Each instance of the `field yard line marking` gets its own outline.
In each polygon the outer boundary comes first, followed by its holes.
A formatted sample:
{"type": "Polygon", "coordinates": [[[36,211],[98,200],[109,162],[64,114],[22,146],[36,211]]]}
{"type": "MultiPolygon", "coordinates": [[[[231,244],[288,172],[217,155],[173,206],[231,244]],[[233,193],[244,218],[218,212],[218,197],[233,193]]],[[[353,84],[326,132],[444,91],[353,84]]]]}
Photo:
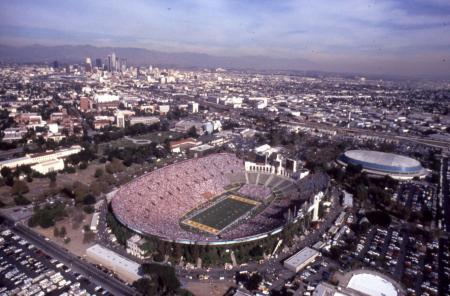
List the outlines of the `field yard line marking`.
{"type": "Polygon", "coordinates": [[[188,225],[201,230],[214,234],[218,234],[220,231],[217,229],[201,223],[190,220],[186,220],[182,222],[188,225]]]}
{"type": "Polygon", "coordinates": [[[245,198],[235,195],[230,194],[229,197],[235,200],[237,200],[248,204],[255,205],[259,205],[262,203],[249,199],[245,198]]]}

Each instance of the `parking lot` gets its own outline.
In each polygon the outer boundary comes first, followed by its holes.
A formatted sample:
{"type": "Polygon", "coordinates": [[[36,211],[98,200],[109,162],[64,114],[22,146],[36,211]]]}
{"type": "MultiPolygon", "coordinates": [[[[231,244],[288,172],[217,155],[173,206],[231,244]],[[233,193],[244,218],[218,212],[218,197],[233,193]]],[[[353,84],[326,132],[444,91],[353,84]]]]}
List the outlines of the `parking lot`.
{"type": "Polygon", "coordinates": [[[2,228],[0,234],[0,295],[106,295],[109,293],[100,287],[95,285],[81,275],[71,270],[70,266],[67,266],[46,254],[27,241],[16,235],[9,230],[2,228]]]}
{"type": "MultiPolygon", "coordinates": [[[[439,277],[438,271],[439,261],[439,243],[425,232],[417,231],[413,233],[411,230],[405,229],[370,227],[366,233],[360,236],[352,252],[345,251],[339,258],[339,264],[348,268],[359,265],[377,270],[388,275],[398,281],[403,283],[407,291],[408,295],[438,295],[439,277]]],[[[445,250],[441,256],[448,256],[448,250],[445,250]]],[[[445,247],[446,244],[440,244],[445,247]]]]}
{"type": "Polygon", "coordinates": [[[432,222],[437,223],[438,200],[437,189],[435,185],[428,183],[416,181],[411,181],[399,184],[397,192],[393,194],[392,199],[399,206],[405,209],[410,213],[409,220],[412,221],[416,221],[423,225],[430,225],[432,222]]]}
{"type": "Polygon", "coordinates": [[[441,239],[439,243],[440,246],[439,251],[439,271],[438,269],[439,277],[439,290],[442,295],[450,295],[450,240],[446,239],[441,239]]]}

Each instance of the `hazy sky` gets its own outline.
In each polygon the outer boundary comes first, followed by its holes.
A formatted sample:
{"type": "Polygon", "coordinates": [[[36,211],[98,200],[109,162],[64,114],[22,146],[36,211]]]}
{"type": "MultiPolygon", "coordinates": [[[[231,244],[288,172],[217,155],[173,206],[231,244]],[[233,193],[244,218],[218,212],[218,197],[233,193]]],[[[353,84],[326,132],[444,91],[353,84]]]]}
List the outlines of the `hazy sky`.
{"type": "Polygon", "coordinates": [[[38,43],[43,45],[66,44],[89,44],[97,46],[129,46],[168,51],[188,51],[230,56],[251,55],[264,55],[276,57],[303,58],[316,63],[318,68],[341,71],[358,71],[398,73],[420,72],[424,74],[450,74],[450,0],[303,0],[191,0],[148,1],[140,0],[113,1],[83,0],[72,1],[68,0],[28,1],[0,1],[0,43],[13,45],[38,43]]]}

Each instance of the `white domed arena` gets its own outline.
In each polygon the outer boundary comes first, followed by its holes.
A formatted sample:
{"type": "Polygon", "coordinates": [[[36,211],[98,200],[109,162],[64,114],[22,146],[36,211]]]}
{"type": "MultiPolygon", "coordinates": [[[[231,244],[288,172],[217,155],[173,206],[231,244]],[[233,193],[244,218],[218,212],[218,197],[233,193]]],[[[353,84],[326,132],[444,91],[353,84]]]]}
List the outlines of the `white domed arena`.
{"type": "Polygon", "coordinates": [[[349,150],[340,156],[337,161],[341,165],[346,166],[350,165],[361,166],[363,171],[374,176],[388,176],[398,180],[409,180],[416,177],[423,178],[428,174],[427,170],[423,168],[420,162],[412,158],[397,154],[366,150],[349,150]]]}

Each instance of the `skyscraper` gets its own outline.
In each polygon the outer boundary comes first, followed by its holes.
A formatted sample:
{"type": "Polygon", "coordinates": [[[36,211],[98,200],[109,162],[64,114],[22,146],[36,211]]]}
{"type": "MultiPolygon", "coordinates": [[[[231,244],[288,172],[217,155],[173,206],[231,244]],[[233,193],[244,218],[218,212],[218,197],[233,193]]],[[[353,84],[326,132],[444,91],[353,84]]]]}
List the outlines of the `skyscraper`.
{"type": "Polygon", "coordinates": [[[107,66],[107,71],[112,71],[112,59],[111,55],[108,55],[107,60],[107,64],[106,62],[107,66]]]}
{"type": "Polygon", "coordinates": [[[116,58],[115,71],[116,71],[120,72],[121,70],[121,61],[117,56],[116,58]]]}
{"type": "Polygon", "coordinates": [[[103,59],[97,58],[95,64],[96,67],[100,69],[101,67],[102,69],[102,63],[103,65],[102,60],[103,59]]]}
{"type": "Polygon", "coordinates": [[[87,57],[85,63],[85,71],[88,72],[92,72],[92,62],[90,57],[87,57]]]}
{"type": "Polygon", "coordinates": [[[111,56],[111,67],[110,71],[115,71],[116,69],[117,62],[116,59],[116,54],[113,52],[111,56]]]}

